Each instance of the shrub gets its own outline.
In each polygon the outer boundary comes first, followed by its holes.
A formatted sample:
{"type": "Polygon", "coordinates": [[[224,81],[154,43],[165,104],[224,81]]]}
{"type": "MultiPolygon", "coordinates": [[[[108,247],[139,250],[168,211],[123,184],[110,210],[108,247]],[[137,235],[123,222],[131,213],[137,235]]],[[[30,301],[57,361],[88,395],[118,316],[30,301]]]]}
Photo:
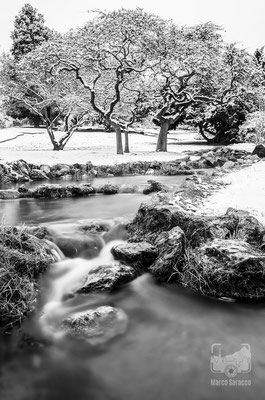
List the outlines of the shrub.
{"type": "Polygon", "coordinates": [[[263,111],[259,111],[251,113],[247,116],[247,118],[245,122],[244,122],[240,128],[239,133],[239,138],[238,136],[239,141],[243,142],[260,143],[264,143],[265,139],[265,112],[263,111]]]}
{"type": "Polygon", "coordinates": [[[0,112],[0,129],[3,129],[8,128],[13,126],[13,119],[2,112],[0,112]]]}

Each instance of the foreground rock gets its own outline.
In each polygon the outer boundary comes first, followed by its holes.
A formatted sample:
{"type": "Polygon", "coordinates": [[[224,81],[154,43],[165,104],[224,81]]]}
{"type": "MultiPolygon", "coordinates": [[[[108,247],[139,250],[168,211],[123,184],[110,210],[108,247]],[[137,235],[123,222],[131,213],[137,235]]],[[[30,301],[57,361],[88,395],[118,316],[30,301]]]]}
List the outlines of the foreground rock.
{"type": "MultiPolygon", "coordinates": [[[[167,281],[172,279],[172,275],[177,274],[178,271],[181,270],[183,263],[185,248],[185,235],[181,228],[177,227],[172,228],[170,231],[165,231],[159,234],[155,242],[155,244],[158,249],[158,257],[150,267],[149,270],[159,281],[167,281]]],[[[176,280],[176,276],[174,279],[176,280]]]]}
{"type": "Polygon", "coordinates": [[[184,231],[189,243],[195,246],[197,242],[201,242],[211,237],[211,233],[208,227],[208,222],[211,218],[203,218],[187,212],[181,207],[176,204],[171,204],[167,202],[163,202],[158,199],[154,199],[149,202],[141,204],[133,221],[127,225],[127,228],[129,236],[129,241],[138,242],[145,240],[153,244],[162,231],[169,231],[175,227],[179,227],[184,231]]]}
{"type": "Polygon", "coordinates": [[[179,282],[205,295],[217,297],[228,297],[245,300],[260,300],[265,299],[265,254],[264,250],[265,244],[265,228],[258,220],[246,212],[229,208],[225,214],[219,217],[195,215],[190,212],[185,212],[180,206],[153,198],[150,202],[141,205],[134,220],[127,225],[128,233],[130,242],[137,242],[146,241],[156,247],[158,256],[148,269],[161,282],[179,282]]]}
{"type": "Polygon", "coordinates": [[[162,231],[168,231],[175,227],[180,227],[184,232],[190,246],[194,247],[207,240],[217,238],[221,238],[225,239],[235,237],[242,239],[250,243],[260,246],[265,243],[265,228],[258,220],[246,212],[229,208],[225,214],[219,217],[202,216],[186,211],[179,205],[170,203],[165,199],[164,202],[159,198],[141,204],[133,221],[127,225],[129,237],[129,241],[137,242],[144,240],[153,243],[162,231]]]}
{"type": "Polygon", "coordinates": [[[131,281],[136,278],[139,274],[138,270],[117,261],[111,263],[107,265],[100,265],[91,269],[87,275],[82,285],[77,292],[82,293],[109,291],[116,289],[122,285],[127,283],[131,281]]]}
{"type": "Polygon", "coordinates": [[[62,328],[69,334],[85,340],[94,345],[106,343],[108,341],[126,332],[128,324],[128,318],[124,311],[118,308],[114,308],[109,306],[103,306],[96,309],[74,315],[66,319],[62,324],[62,328]]]}
{"type": "Polygon", "coordinates": [[[128,264],[131,265],[136,263],[140,265],[144,268],[149,267],[156,258],[157,256],[157,251],[155,247],[150,244],[146,242],[142,242],[140,243],[129,243],[119,244],[112,247],[111,252],[113,254],[114,258],[120,261],[123,261],[128,264]]]}
{"type": "Polygon", "coordinates": [[[249,244],[243,241],[236,239],[230,239],[226,240],[220,239],[216,239],[211,242],[204,245],[190,252],[180,280],[185,285],[206,295],[216,297],[226,297],[241,300],[265,300],[265,254],[259,251],[249,244]]]}

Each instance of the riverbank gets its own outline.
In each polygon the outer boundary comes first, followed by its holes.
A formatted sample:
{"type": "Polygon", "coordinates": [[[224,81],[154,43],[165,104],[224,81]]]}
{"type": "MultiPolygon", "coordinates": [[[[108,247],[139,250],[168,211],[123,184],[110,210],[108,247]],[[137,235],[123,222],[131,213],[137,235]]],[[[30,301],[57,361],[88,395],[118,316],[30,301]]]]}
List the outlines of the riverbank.
{"type": "Polygon", "coordinates": [[[216,147],[211,150],[207,149],[202,149],[194,151],[188,151],[171,161],[157,161],[155,157],[152,161],[141,161],[103,165],[93,165],[90,160],[84,164],[79,163],[71,164],[56,164],[51,166],[42,164],[40,160],[37,164],[33,164],[21,159],[17,161],[0,163],[0,182],[4,184],[21,182],[42,181],[65,179],[68,180],[80,180],[89,177],[106,177],[136,175],[148,175],[152,176],[163,175],[192,175],[197,171],[215,168],[220,168],[225,171],[250,165],[260,160],[259,156],[245,150],[229,147],[216,147]]]}

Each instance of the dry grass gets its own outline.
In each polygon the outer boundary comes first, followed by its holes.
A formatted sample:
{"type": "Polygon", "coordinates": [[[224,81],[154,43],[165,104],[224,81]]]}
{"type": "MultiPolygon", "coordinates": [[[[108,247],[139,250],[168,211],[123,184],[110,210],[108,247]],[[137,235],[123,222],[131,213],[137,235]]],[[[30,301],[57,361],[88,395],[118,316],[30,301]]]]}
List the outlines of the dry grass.
{"type": "Polygon", "coordinates": [[[265,288],[263,270],[260,266],[258,261],[256,265],[249,267],[248,262],[236,264],[232,266],[224,265],[223,261],[218,262],[217,258],[211,260],[201,254],[195,249],[188,247],[185,251],[183,267],[182,271],[178,272],[179,280],[182,285],[198,292],[204,295],[217,298],[224,297],[245,300],[256,300],[264,299],[265,288]]]}
{"type": "Polygon", "coordinates": [[[27,233],[26,227],[14,227],[1,225],[0,228],[0,328],[6,330],[16,325],[20,325],[24,317],[32,311],[35,305],[38,291],[38,287],[36,279],[40,273],[44,272],[54,260],[49,248],[45,243],[33,236],[27,233]]]}
{"type": "Polygon", "coordinates": [[[230,271],[222,267],[218,268],[218,265],[214,265],[210,263],[195,251],[191,248],[187,248],[185,252],[184,260],[184,267],[182,271],[179,275],[180,282],[185,286],[190,288],[204,295],[215,297],[227,296],[229,292],[234,294],[238,291],[234,284],[233,274],[236,279],[236,271],[231,269],[230,271]]]}

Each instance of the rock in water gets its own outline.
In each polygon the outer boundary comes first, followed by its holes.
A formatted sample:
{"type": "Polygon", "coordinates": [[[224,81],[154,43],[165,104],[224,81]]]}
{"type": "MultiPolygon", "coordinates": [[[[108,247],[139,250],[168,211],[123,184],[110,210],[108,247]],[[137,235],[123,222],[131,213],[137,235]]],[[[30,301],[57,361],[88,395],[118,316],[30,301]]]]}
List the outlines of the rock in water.
{"type": "Polygon", "coordinates": [[[102,344],[126,332],[128,324],[128,318],[124,311],[118,308],[114,308],[109,306],[102,306],[94,310],[90,310],[83,313],[76,314],[63,321],[62,328],[69,334],[79,338],[84,339],[93,345],[102,344]]]}
{"type": "Polygon", "coordinates": [[[0,199],[3,200],[9,200],[16,199],[20,198],[20,194],[18,190],[6,189],[8,190],[0,190],[0,199]]]}
{"type": "Polygon", "coordinates": [[[181,268],[183,261],[183,256],[185,249],[185,235],[181,228],[175,227],[169,231],[162,232],[157,238],[155,242],[159,253],[158,257],[150,267],[149,270],[158,280],[163,281],[168,281],[171,276],[175,274],[175,281],[178,277],[178,269],[181,268]]]}
{"type": "Polygon", "coordinates": [[[111,252],[113,254],[114,258],[120,261],[123,261],[128,264],[139,263],[144,267],[149,267],[157,256],[157,251],[155,247],[150,244],[146,242],[139,243],[129,243],[119,244],[112,247],[111,252]]]}
{"type": "Polygon", "coordinates": [[[107,265],[102,265],[92,268],[88,273],[81,287],[78,291],[80,293],[101,292],[104,291],[110,291],[115,289],[122,285],[127,283],[131,281],[139,275],[138,271],[131,267],[117,261],[111,263],[107,265]]]}
{"type": "Polygon", "coordinates": [[[81,257],[87,259],[91,259],[97,256],[103,247],[103,242],[101,238],[97,235],[90,233],[85,234],[79,233],[75,233],[73,234],[68,234],[56,235],[52,238],[55,244],[56,244],[66,257],[72,258],[81,257]]]}
{"type": "Polygon", "coordinates": [[[252,154],[255,155],[255,154],[259,156],[257,157],[264,158],[265,156],[265,146],[262,144],[258,144],[254,149],[252,154]]]}
{"type": "Polygon", "coordinates": [[[37,198],[55,198],[76,197],[87,196],[95,194],[95,190],[90,184],[74,185],[63,186],[56,184],[44,184],[35,188],[30,192],[30,196],[37,198]]]}
{"type": "Polygon", "coordinates": [[[148,194],[156,192],[167,192],[170,190],[166,186],[157,181],[153,180],[148,180],[148,183],[149,185],[143,189],[143,194],[148,194]]]}
{"type": "Polygon", "coordinates": [[[96,192],[99,193],[101,193],[107,195],[117,194],[119,191],[119,187],[116,185],[108,184],[106,184],[101,186],[97,188],[96,187],[96,192]]]}

